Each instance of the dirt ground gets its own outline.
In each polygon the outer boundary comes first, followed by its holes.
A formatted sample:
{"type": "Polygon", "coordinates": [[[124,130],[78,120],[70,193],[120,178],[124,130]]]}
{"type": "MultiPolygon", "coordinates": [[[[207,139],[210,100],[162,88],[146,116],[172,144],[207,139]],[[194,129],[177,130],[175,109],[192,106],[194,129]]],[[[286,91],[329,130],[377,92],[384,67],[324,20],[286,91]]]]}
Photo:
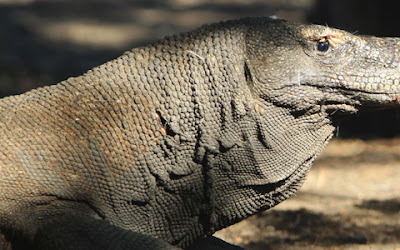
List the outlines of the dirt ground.
{"type": "Polygon", "coordinates": [[[304,185],[296,195],[275,207],[216,233],[215,235],[227,241],[241,246],[249,250],[274,249],[400,249],[400,138],[394,139],[381,139],[366,141],[337,139],[332,141],[316,161],[304,185]]]}

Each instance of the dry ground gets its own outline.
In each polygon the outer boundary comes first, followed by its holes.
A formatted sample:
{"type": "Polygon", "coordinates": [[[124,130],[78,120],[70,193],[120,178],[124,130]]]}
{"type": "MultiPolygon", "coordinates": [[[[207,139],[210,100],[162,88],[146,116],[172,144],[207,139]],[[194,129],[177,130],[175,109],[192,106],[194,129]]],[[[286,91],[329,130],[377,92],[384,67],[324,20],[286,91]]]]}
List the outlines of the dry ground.
{"type": "Polygon", "coordinates": [[[316,161],[304,185],[296,195],[274,208],[218,232],[214,235],[250,250],[267,249],[400,249],[400,138],[387,140],[383,139],[366,141],[356,140],[334,140],[316,161]]]}

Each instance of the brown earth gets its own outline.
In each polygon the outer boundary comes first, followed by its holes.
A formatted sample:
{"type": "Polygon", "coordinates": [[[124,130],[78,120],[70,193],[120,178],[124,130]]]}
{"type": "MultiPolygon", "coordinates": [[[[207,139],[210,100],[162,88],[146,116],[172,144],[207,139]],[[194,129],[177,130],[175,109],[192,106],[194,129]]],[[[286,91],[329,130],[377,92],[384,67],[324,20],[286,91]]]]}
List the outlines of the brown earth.
{"type": "Polygon", "coordinates": [[[393,139],[381,139],[366,141],[337,139],[331,142],[314,164],[310,173],[304,185],[296,195],[275,207],[216,233],[215,236],[250,250],[267,249],[400,249],[400,138],[393,139]]]}

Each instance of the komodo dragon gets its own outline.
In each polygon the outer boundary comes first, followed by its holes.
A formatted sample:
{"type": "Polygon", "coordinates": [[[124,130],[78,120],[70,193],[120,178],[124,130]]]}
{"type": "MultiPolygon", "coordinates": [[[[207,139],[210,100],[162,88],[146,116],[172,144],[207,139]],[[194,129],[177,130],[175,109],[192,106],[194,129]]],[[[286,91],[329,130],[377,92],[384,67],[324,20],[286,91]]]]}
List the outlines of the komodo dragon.
{"type": "Polygon", "coordinates": [[[186,248],[194,245],[196,241],[262,210],[269,209],[292,195],[302,184],[313,161],[329,141],[342,117],[364,110],[399,105],[400,68],[399,63],[400,39],[357,36],[347,32],[322,26],[299,24],[265,18],[247,18],[203,26],[195,31],[172,36],[145,47],[135,49],[78,77],[68,79],[56,85],[41,88],[0,100],[0,227],[2,235],[17,249],[163,249],[186,248]]]}

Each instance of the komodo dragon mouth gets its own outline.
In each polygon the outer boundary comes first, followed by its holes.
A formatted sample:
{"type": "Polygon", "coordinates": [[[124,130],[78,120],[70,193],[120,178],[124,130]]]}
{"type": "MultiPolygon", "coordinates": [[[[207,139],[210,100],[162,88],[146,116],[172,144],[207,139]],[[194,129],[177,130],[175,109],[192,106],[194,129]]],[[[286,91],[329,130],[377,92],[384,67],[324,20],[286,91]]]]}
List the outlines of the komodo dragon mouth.
{"type": "MultiPolygon", "coordinates": [[[[334,90],[331,92],[340,92],[344,95],[347,96],[349,101],[345,103],[335,102],[324,102],[324,104],[346,104],[353,105],[352,101],[356,100],[360,100],[364,102],[363,106],[367,106],[371,107],[376,106],[381,106],[373,101],[377,99],[381,99],[382,103],[386,103],[394,105],[398,105],[400,102],[400,85],[398,90],[389,92],[385,91],[373,90],[357,89],[345,86],[324,86],[312,84],[303,84],[305,85],[315,87],[320,89],[324,89],[325,92],[329,92],[326,90],[329,89],[334,90]],[[370,103],[368,103],[368,100],[374,100],[370,103]]],[[[355,106],[359,106],[358,102],[355,106]]]]}
{"type": "Polygon", "coordinates": [[[327,85],[329,84],[321,85],[309,83],[303,83],[300,85],[310,86],[319,88],[324,89],[335,89],[343,91],[344,92],[342,93],[355,95],[359,93],[372,94],[378,94],[387,95],[385,96],[400,94],[400,85],[398,86],[396,91],[375,90],[359,89],[346,86],[336,85],[327,85]]]}
{"type": "MultiPolygon", "coordinates": [[[[274,90],[280,90],[286,88],[302,86],[309,86],[314,87],[325,90],[330,89],[340,90],[344,92],[346,94],[354,94],[352,95],[359,93],[372,94],[393,95],[400,94],[400,85],[390,85],[391,91],[385,90],[372,90],[360,88],[351,87],[341,83],[331,84],[318,84],[309,82],[305,81],[307,82],[297,83],[293,83],[285,84],[278,88],[274,88],[274,90]],[[351,93],[349,92],[345,92],[347,91],[351,91],[351,93]]],[[[353,84],[348,84],[351,85],[353,84]]]]}

